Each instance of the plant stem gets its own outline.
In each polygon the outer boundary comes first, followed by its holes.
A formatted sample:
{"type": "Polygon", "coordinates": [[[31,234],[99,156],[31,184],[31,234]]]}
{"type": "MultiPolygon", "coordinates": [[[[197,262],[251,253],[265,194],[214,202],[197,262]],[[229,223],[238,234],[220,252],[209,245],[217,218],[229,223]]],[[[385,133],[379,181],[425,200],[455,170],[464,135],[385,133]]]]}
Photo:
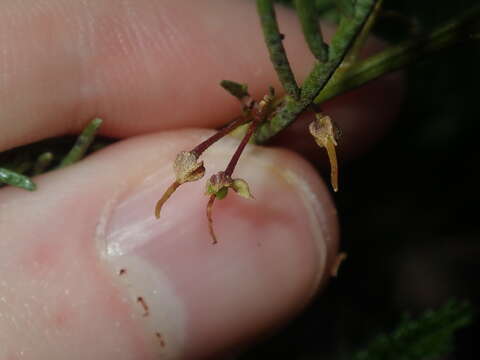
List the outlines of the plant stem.
{"type": "Polygon", "coordinates": [[[336,77],[340,70],[344,71],[350,68],[357,60],[359,55],[365,44],[376,21],[380,13],[381,7],[382,9],[383,0],[378,0],[374,5],[373,9],[370,14],[357,38],[346,55],[341,65],[334,74],[333,77],[336,77]]]}
{"type": "MultiPolygon", "coordinates": [[[[415,40],[411,40],[392,46],[381,52],[359,63],[352,66],[341,77],[333,76],[326,85],[316,97],[313,103],[318,105],[338,95],[365,84],[390,72],[412,64],[434,53],[454,45],[470,41],[480,40],[480,32],[478,28],[480,13],[480,5],[476,5],[467,11],[433,30],[428,34],[415,40]]],[[[286,96],[282,105],[278,109],[274,117],[269,121],[262,123],[255,134],[254,139],[257,144],[264,143],[293,122],[307,106],[303,101],[296,102],[286,96]]],[[[331,60],[326,63],[325,68],[330,65],[331,60]]],[[[320,75],[319,80],[325,78],[320,75]]],[[[336,48],[338,52],[338,44],[336,48]]]]}
{"type": "Polygon", "coordinates": [[[191,152],[195,154],[197,158],[207,149],[216,142],[241,125],[246,123],[251,120],[249,117],[241,116],[235,119],[228,124],[224,127],[219,130],[213,135],[195,147],[191,152]]]}
{"type": "Polygon", "coordinates": [[[2,183],[13,186],[22,188],[26,190],[32,191],[36,190],[36,184],[26,176],[22,175],[18,173],[4,168],[0,168],[0,183],[2,183]]]}
{"type": "MultiPolygon", "coordinates": [[[[380,12],[382,6],[383,0],[378,0],[370,14],[357,38],[341,63],[325,86],[327,88],[329,84],[333,84],[339,82],[356,62],[361,51],[380,12]]],[[[324,92],[324,88],[320,93],[324,92]]]]}
{"type": "Polygon", "coordinates": [[[236,165],[244,149],[248,143],[256,128],[258,124],[258,120],[253,120],[250,125],[246,133],[231,159],[225,171],[226,175],[230,176],[232,175],[236,165]]]}
{"type": "Polygon", "coordinates": [[[434,30],[429,34],[419,39],[406,41],[397,45],[392,46],[373,56],[353,66],[337,81],[329,82],[327,85],[315,99],[315,104],[320,104],[340,94],[365,84],[383,75],[418,62],[426,57],[451,46],[464,42],[480,40],[480,31],[473,33],[475,23],[479,23],[480,10],[480,6],[476,6],[445,24],[434,30]]]}
{"type": "Polygon", "coordinates": [[[90,122],[78,137],[75,144],[66,156],[62,160],[58,166],[58,168],[62,168],[66,166],[70,165],[82,159],[84,156],[88,148],[94,140],[96,133],[103,121],[99,118],[95,118],[90,122]]]}
{"type": "Polygon", "coordinates": [[[339,27],[332,40],[329,53],[329,60],[326,64],[317,63],[314,68],[307,78],[302,86],[301,95],[301,102],[306,105],[310,104],[323,88],[327,82],[341,63],[354,43],[371,13],[377,0],[357,0],[355,7],[355,12],[353,18],[342,18],[339,27]]]}
{"type": "Polygon", "coordinates": [[[353,17],[342,20],[330,46],[329,59],[326,63],[317,63],[307,78],[302,86],[300,100],[286,98],[284,103],[270,120],[261,125],[255,135],[255,142],[262,143],[268,140],[289,125],[313,102],[315,98],[324,87],[335,71],[339,66],[353,44],[373,10],[376,0],[357,0],[353,17]]]}
{"type": "Polygon", "coordinates": [[[323,62],[328,61],[328,45],[324,42],[316,11],[315,4],[312,0],[295,0],[295,8],[300,21],[305,39],[311,51],[318,61],[323,62]]]}
{"type": "Polygon", "coordinates": [[[300,91],[291,68],[282,42],[283,36],[279,31],[274,8],[272,0],[257,0],[257,9],[259,14],[264,37],[270,56],[270,58],[280,80],[287,94],[293,98],[298,99],[300,95],[300,91]]]}

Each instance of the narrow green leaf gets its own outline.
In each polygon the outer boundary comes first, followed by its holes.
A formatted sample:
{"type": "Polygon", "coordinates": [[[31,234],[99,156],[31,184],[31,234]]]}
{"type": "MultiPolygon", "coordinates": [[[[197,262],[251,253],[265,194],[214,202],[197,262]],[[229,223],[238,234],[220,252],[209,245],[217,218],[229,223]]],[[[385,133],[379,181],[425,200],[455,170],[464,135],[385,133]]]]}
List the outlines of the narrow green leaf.
{"type": "Polygon", "coordinates": [[[272,0],[257,0],[257,8],[265,40],[270,56],[271,61],[284,88],[287,94],[295,99],[299,98],[300,91],[291,68],[282,42],[283,36],[280,32],[278,26],[274,6],[272,0]]]}
{"type": "Polygon", "coordinates": [[[90,122],[78,137],[75,144],[67,155],[63,158],[58,167],[58,168],[62,168],[66,166],[70,165],[82,159],[91,144],[95,138],[96,133],[103,121],[103,120],[99,118],[95,118],[90,122]]]}
{"type": "Polygon", "coordinates": [[[229,80],[223,80],[219,83],[224,89],[232,95],[240,100],[241,100],[245,97],[249,96],[248,90],[248,86],[245,84],[236,83],[236,82],[229,80]]]}
{"type": "Polygon", "coordinates": [[[341,77],[337,79],[335,78],[330,81],[315,99],[315,104],[320,104],[333,97],[349,90],[353,89],[381,76],[393,71],[417,62],[448,47],[464,42],[475,41],[480,40],[480,33],[476,27],[479,22],[480,12],[480,4],[471,8],[467,11],[455,17],[422,37],[412,40],[408,40],[396,45],[391,46],[379,53],[370,57],[363,61],[354,65],[341,77]]]}
{"type": "Polygon", "coordinates": [[[2,183],[13,186],[25,189],[25,190],[32,191],[36,190],[36,184],[28,177],[13,171],[4,168],[0,168],[0,183],[2,183]]]}
{"type": "Polygon", "coordinates": [[[340,25],[330,45],[329,60],[324,63],[317,63],[302,85],[300,101],[291,101],[287,98],[283,105],[267,123],[261,124],[255,136],[255,143],[262,143],[278,133],[293,122],[307,107],[311,105],[315,98],[325,86],[342,62],[356,38],[358,36],[374,8],[376,0],[356,0],[355,15],[348,21],[343,21],[340,25]]]}
{"type": "Polygon", "coordinates": [[[323,62],[327,61],[328,57],[328,45],[324,41],[319,23],[319,19],[314,2],[311,0],[294,0],[295,6],[302,28],[305,39],[312,53],[318,61],[323,62]]]}

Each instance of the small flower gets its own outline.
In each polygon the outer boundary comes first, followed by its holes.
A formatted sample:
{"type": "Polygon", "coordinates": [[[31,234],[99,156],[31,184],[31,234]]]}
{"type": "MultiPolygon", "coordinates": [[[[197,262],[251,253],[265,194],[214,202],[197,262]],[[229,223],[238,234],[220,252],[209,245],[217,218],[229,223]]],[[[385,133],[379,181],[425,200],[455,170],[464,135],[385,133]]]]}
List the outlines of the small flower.
{"type": "Polygon", "coordinates": [[[197,163],[198,159],[194,152],[182,151],[177,156],[173,165],[176,178],[176,181],[180,184],[187,182],[195,181],[200,179],[204,176],[205,170],[203,163],[203,161],[197,163]]]}
{"type": "Polygon", "coordinates": [[[206,185],[206,195],[215,195],[219,199],[223,199],[227,195],[229,187],[233,190],[239,195],[245,198],[250,199],[254,199],[250,192],[248,184],[245,180],[241,179],[233,179],[228,175],[222,171],[211,176],[206,185]]]}
{"type": "Polygon", "coordinates": [[[176,179],[165,192],[162,197],[157,203],[155,209],[155,215],[157,219],[159,219],[162,206],[170,197],[181,184],[198,180],[204,176],[205,170],[203,163],[204,161],[198,162],[198,156],[193,152],[182,151],[177,156],[174,162],[173,166],[176,179]]]}
{"type": "Polygon", "coordinates": [[[232,185],[233,181],[230,176],[225,173],[224,171],[220,171],[210,177],[206,184],[206,195],[215,195],[215,197],[219,199],[223,199],[227,194],[229,189],[232,185]]]}
{"type": "Polygon", "coordinates": [[[327,152],[329,158],[331,169],[331,182],[334,192],[338,191],[338,167],[335,148],[337,144],[335,137],[335,132],[333,123],[330,117],[317,112],[316,118],[309,126],[309,130],[318,145],[325,148],[327,152]]]}
{"type": "Polygon", "coordinates": [[[180,185],[186,182],[196,181],[204,176],[205,172],[203,161],[198,162],[199,156],[213,144],[234,130],[243,125],[248,127],[243,135],[240,143],[231,158],[225,170],[213,175],[206,183],[206,194],[210,196],[207,207],[207,217],[209,224],[209,228],[213,243],[217,242],[213,229],[212,212],[214,201],[226,197],[230,188],[243,198],[253,199],[247,182],[242,179],[232,179],[231,176],[243,151],[260,123],[266,120],[272,113],[275,96],[274,90],[271,86],[269,93],[259,102],[255,101],[248,93],[247,86],[230,81],[222,81],[221,85],[233,95],[239,99],[242,105],[243,116],[239,117],[199,144],[191,151],[183,151],[178,154],[174,163],[175,181],[170,185],[156,205],[155,216],[159,219],[162,206],[176,190],[180,185]]]}
{"type": "Polygon", "coordinates": [[[227,196],[229,187],[239,195],[248,199],[254,199],[250,192],[248,184],[244,179],[232,179],[230,175],[226,174],[223,170],[217,173],[211,176],[206,185],[206,195],[210,195],[209,201],[207,205],[207,216],[210,234],[211,234],[213,244],[218,243],[213,228],[212,210],[215,199],[221,200],[227,196]]]}

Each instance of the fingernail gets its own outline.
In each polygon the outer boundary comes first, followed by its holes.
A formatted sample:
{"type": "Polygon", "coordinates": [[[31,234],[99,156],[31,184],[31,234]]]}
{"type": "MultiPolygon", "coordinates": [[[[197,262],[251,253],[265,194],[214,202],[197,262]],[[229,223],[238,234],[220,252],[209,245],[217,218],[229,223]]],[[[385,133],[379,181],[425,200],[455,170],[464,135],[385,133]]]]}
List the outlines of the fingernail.
{"type": "Polygon", "coordinates": [[[234,174],[248,181],[255,200],[244,199],[232,193],[214,205],[213,216],[218,243],[213,245],[209,234],[206,216],[206,206],[208,199],[204,194],[204,180],[209,178],[210,174],[224,168],[238,142],[227,138],[202,156],[208,171],[205,178],[199,181],[182,185],[163,207],[160,219],[154,217],[155,204],[173,179],[170,163],[159,164],[159,170],[128,191],[112,210],[103,238],[105,242],[104,256],[120,283],[124,284],[133,307],[133,316],[144,322],[147,330],[152,334],[161,334],[162,341],[157,341],[158,353],[172,357],[209,356],[273,328],[297,311],[309,300],[319,283],[325,268],[331,222],[330,203],[312,172],[297,159],[256,147],[248,147],[234,174]]]}

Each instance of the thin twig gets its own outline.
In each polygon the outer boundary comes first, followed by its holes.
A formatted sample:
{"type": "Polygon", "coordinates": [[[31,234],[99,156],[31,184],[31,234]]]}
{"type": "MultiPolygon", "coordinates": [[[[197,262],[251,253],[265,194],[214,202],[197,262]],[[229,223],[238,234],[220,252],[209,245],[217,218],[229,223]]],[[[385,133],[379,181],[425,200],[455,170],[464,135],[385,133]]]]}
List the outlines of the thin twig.
{"type": "Polygon", "coordinates": [[[13,171],[4,168],[0,168],[0,183],[2,183],[13,186],[25,189],[25,190],[32,191],[36,190],[36,184],[28,177],[13,171]]]}
{"type": "MultiPolygon", "coordinates": [[[[454,45],[480,40],[480,33],[478,29],[480,14],[480,5],[476,5],[465,12],[459,15],[422,37],[395,45],[353,66],[339,78],[335,77],[331,78],[315,99],[314,104],[321,104],[327,100],[367,83],[390,72],[415,63],[437,52],[454,45]]],[[[276,114],[271,120],[260,125],[254,137],[256,143],[260,144],[267,141],[294,121],[304,109],[303,105],[286,98],[282,106],[277,110],[276,114]]],[[[338,44],[336,47],[338,52],[338,44]]]]}
{"type": "Polygon", "coordinates": [[[344,18],[340,23],[339,27],[332,40],[329,53],[329,61],[324,64],[315,64],[314,68],[305,81],[302,86],[301,97],[301,102],[304,106],[308,106],[325,86],[327,82],[341,63],[360,34],[362,29],[373,10],[375,5],[378,0],[357,0],[355,7],[355,12],[353,18],[344,18]]]}
{"type": "Polygon", "coordinates": [[[294,99],[299,99],[300,91],[291,68],[282,42],[283,36],[279,31],[274,6],[272,0],[257,0],[257,7],[265,40],[270,56],[270,58],[280,80],[287,94],[294,99]]]}
{"type": "Polygon", "coordinates": [[[195,147],[191,152],[195,154],[198,157],[207,149],[211,146],[216,142],[234,130],[238,127],[250,121],[250,119],[243,116],[236,118],[224,127],[216,132],[216,133],[195,147]]]}
{"type": "Polygon", "coordinates": [[[388,48],[351,67],[338,82],[332,81],[322,90],[315,100],[315,104],[320,104],[340,94],[365,84],[388,73],[413,64],[429,56],[454,45],[474,41],[480,40],[480,32],[475,29],[475,24],[480,23],[480,5],[478,5],[437,28],[425,36],[418,39],[406,41],[388,48]]]}
{"type": "Polygon", "coordinates": [[[62,168],[66,166],[70,165],[82,159],[91,144],[95,138],[96,133],[103,121],[99,118],[95,118],[90,122],[78,137],[75,144],[66,156],[62,160],[58,166],[58,168],[62,168]]]}
{"type": "Polygon", "coordinates": [[[300,21],[305,39],[312,53],[318,61],[323,62],[328,61],[328,45],[324,42],[314,1],[308,0],[295,0],[295,8],[300,21]]]}
{"type": "Polygon", "coordinates": [[[251,122],[249,127],[241,142],[237,148],[229,163],[226,168],[225,173],[226,175],[231,176],[238,161],[244,149],[248,143],[250,139],[258,125],[258,121],[255,120],[251,122]]]}
{"type": "Polygon", "coordinates": [[[305,81],[302,86],[300,100],[296,101],[287,97],[282,105],[271,119],[260,126],[255,136],[255,143],[263,143],[275,135],[289,125],[310,105],[326,84],[341,63],[360,33],[368,18],[373,10],[376,0],[357,0],[353,17],[346,20],[342,21],[334,37],[330,46],[329,59],[326,63],[317,63],[305,81]]]}
{"type": "MultiPolygon", "coordinates": [[[[352,65],[356,63],[361,52],[379,15],[383,4],[383,0],[378,0],[375,4],[359,34],[356,41],[352,45],[345,57],[341,65],[334,74],[333,77],[335,78],[339,72],[339,70],[345,71],[349,69],[352,65]]],[[[334,79],[331,80],[334,81],[334,79]]]]}
{"type": "MultiPolygon", "coordinates": [[[[348,73],[352,66],[356,64],[361,51],[363,48],[372,28],[376,21],[380,13],[380,10],[382,6],[383,0],[378,0],[375,5],[359,34],[356,41],[353,44],[343,60],[327,83],[325,87],[333,83],[337,83],[348,73]]],[[[325,88],[321,91],[322,93],[325,88]]]]}

